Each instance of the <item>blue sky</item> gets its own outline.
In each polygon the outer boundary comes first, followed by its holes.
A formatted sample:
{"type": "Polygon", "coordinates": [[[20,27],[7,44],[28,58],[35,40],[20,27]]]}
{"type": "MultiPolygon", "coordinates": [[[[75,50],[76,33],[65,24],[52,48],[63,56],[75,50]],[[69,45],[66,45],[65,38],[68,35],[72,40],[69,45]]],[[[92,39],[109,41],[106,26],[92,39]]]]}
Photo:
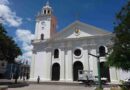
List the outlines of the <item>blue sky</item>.
{"type": "MultiPolygon", "coordinates": [[[[53,12],[56,17],[57,17],[58,25],[57,31],[61,30],[62,29],[73,22],[77,19],[81,21],[85,23],[93,25],[97,27],[105,29],[109,31],[113,31],[113,23],[115,20],[115,16],[116,14],[127,1],[128,0],[49,0],[50,4],[50,6],[53,8],[53,12]],[[77,14],[78,14],[78,18],[77,18],[77,14]]],[[[35,29],[35,16],[37,15],[38,11],[40,11],[47,1],[48,0],[0,0],[0,17],[2,17],[4,18],[3,22],[5,27],[8,32],[8,34],[14,38],[18,44],[22,49],[26,58],[27,56],[29,60],[31,55],[31,51],[30,51],[32,47],[30,43],[30,41],[33,37],[33,36],[35,29]],[[31,37],[31,38],[27,36],[25,38],[24,36],[26,35],[30,35],[31,37]],[[29,55],[26,56],[26,53],[27,54],[29,55]],[[29,39],[27,40],[24,39],[29,39]]]]}
{"type": "MultiPolygon", "coordinates": [[[[59,29],[63,28],[69,24],[76,20],[76,15],[79,14],[79,18],[78,19],[86,23],[94,25],[98,27],[100,27],[108,30],[111,31],[113,30],[113,23],[115,19],[115,15],[120,9],[127,0],[50,0],[50,4],[52,7],[54,11],[54,15],[57,17],[58,21],[58,23],[59,29]]],[[[36,16],[38,11],[40,11],[43,6],[46,2],[48,0],[10,0],[10,6],[14,12],[15,11],[18,14],[16,15],[25,18],[23,19],[29,18],[33,21],[30,22],[24,21],[22,26],[25,28],[31,29],[34,33],[35,21],[35,16],[36,16]]]]}

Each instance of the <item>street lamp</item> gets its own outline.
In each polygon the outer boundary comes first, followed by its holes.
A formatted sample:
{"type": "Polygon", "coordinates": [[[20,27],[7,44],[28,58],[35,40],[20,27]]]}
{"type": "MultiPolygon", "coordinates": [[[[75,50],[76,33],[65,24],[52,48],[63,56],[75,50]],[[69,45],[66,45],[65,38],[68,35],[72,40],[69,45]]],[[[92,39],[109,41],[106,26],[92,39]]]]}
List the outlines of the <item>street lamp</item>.
{"type": "MultiPolygon", "coordinates": [[[[100,68],[101,70],[100,65],[100,57],[103,57],[109,54],[111,52],[107,51],[107,54],[104,46],[100,46],[99,49],[99,55],[95,55],[90,53],[87,53],[92,56],[97,58],[97,64],[98,68],[97,66],[98,70],[98,79],[99,85],[99,89],[102,89],[101,74],[101,72],[100,68]]],[[[112,46],[112,42],[111,44],[110,42],[106,45],[108,49],[112,46]]]]}
{"type": "Polygon", "coordinates": [[[99,88],[102,89],[101,77],[100,64],[100,58],[101,56],[100,55],[96,55],[89,53],[89,55],[90,55],[97,58],[98,71],[98,76],[99,88]]]}

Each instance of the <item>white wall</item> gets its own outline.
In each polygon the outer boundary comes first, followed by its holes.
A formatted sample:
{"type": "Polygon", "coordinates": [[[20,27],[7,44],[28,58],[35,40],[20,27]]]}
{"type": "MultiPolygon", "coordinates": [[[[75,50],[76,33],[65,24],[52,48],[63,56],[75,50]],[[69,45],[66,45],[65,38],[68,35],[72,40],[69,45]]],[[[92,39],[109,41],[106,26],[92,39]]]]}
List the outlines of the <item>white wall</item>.
{"type": "MultiPolygon", "coordinates": [[[[93,72],[93,75],[95,76],[99,76],[98,75],[97,62],[97,58],[93,57],[94,56],[89,55],[89,62],[90,70],[94,71],[93,72]]],[[[90,53],[96,55],[96,49],[90,49],[90,53]]]]}
{"type": "Polygon", "coordinates": [[[44,52],[37,52],[36,56],[35,57],[35,67],[34,65],[35,68],[34,69],[35,73],[34,71],[34,76],[35,78],[39,76],[40,76],[40,80],[46,80],[47,73],[47,69],[46,58],[46,53],[44,52]]]}
{"type": "Polygon", "coordinates": [[[47,69],[45,71],[46,75],[43,77],[46,77],[46,80],[51,80],[51,75],[52,69],[51,65],[52,61],[52,54],[51,50],[47,50],[46,57],[45,61],[47,61],[43,63],[47,64],[45,66],[47,67],[43,67],[47,69]]]}

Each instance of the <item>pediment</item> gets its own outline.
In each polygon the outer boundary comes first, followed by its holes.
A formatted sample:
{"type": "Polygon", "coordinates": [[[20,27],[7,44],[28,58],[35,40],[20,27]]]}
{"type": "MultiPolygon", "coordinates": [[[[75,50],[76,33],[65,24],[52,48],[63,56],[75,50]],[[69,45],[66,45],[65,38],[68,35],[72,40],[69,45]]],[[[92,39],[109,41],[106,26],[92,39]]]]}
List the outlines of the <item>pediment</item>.
{"type": "Polygon", "coordinates": [[[94,26],[83,23],[79,21],[75,21],[75,22],[71,24],[62,30],[60,31],[62,32],[58,32],[54,38],[57,39],[64,39],[75,38],[86,37],[95,36],[99,36],[109,34],[110,34],[112,33],[105,30],[101,29],[94,26]]]}

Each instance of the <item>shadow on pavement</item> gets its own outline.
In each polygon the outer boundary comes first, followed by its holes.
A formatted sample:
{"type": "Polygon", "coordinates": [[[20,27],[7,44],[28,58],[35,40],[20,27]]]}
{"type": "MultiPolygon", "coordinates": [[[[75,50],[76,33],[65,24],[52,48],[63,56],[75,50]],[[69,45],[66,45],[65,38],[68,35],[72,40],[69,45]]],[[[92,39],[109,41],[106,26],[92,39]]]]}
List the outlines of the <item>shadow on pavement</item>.
{"type": "Polygon", "coordinates": [[[13,82],[0,82],[0,85],[5,85],[9,87],[7,88],[16,88],[28,86],[30,85],[26,82],[18,82],[17,84],[13,82]]]}

